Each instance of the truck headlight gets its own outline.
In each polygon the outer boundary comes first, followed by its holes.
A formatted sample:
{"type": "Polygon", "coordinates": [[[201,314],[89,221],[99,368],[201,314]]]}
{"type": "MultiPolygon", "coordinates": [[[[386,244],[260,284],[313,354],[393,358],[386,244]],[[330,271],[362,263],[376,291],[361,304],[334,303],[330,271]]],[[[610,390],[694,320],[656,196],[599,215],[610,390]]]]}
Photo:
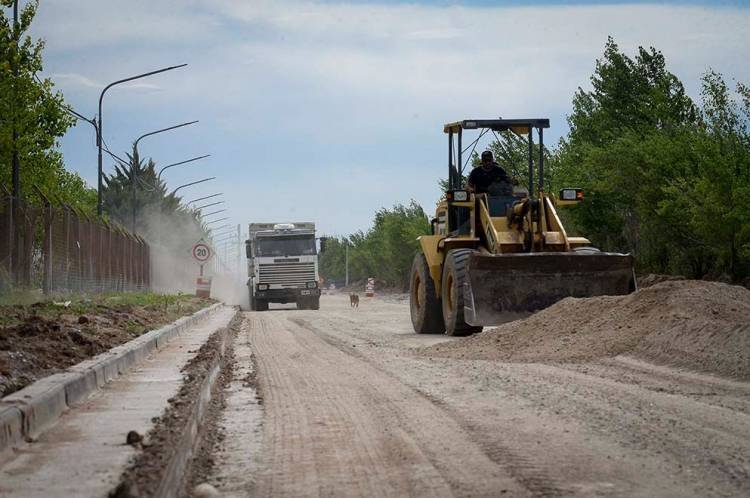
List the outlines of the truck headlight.
{"type": "Polygon", "coordinates": [[[262,291],[263,290],[267,290],[268,288],[268,284],[258,284],[257,287],[257,289],[262,291]]]}
{"type": "Polygon", "coordinates": [[[466,191],[455,191],[454,194],[454,199],[455,201],[464,202],[468,200],[468,192],[466,191]]]}
{"type": "Polygon", "coordinates": [[[317,282],[316,282],[312,281],[314,282],[309,282],[306,284],[307,288],[313,288],[317,287],[317,282]]]}

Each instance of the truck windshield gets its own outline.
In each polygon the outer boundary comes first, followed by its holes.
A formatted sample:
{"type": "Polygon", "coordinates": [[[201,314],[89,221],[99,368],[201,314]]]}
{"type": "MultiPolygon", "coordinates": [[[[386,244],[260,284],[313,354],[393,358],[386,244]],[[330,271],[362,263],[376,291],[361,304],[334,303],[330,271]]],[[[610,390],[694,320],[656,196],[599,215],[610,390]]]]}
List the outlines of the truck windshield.
{"type": "Polygon", "coordinates": [[[316,249],[314,236],[310,235],[302,236],[287,236],[271,238],[261,237],[257,238],[256,251],[256,256],[287,256],[310,255],[316,254],[316,249]]]}

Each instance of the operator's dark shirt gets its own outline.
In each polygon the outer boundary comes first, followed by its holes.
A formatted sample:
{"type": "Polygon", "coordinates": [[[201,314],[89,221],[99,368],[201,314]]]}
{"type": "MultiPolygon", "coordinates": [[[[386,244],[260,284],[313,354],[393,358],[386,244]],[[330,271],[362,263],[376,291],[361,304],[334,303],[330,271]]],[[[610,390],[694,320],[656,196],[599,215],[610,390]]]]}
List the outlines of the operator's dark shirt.
{"type": "Polygon", "coordinates": [[[490,185],[496,182],[510,182],[510,179],[504,169],[498,166],[495,162],[491,169],[487,171],[481,166],[475,167],[471,172],[468,179],[468,183],[474,187],[476,193],[487,193],[490,185]]]}

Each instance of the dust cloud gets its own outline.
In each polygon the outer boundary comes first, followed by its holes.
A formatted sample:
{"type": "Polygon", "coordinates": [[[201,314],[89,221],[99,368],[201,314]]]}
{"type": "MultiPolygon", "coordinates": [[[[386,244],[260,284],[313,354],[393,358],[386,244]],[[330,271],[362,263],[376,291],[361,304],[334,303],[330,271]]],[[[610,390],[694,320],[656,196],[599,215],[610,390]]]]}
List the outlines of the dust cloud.
{"type": "Polygon", "coordinates": [[[219,273],[212,276],[211,289],[211,297],[220,301],[228,305],[234,305],[246,307],[249,297],[249,293],[246,284],[247,278],[235,273],[219,273]]]}
{"type": "MultiPolygon", "coordinates": [[[[196,290],[196,281],[200,274],[200,266],[193,257],[191,249],[196,242],[203,238],[211,245],[211,241],[206,237],[202,228],[191,215],[182,216],[177,219],[173,216],[168,217],[156,211],[144,215],[139,225],[139,235],[147,241],[150,247],[151,275],[151,290],[160,293],[181,293],[194,294],[196,290]]],[[[215,250],[214,257],[204,264],[203,277],[211,279],[211,297],[230,305],[244,305],[247,298],[245,254],[237,254],[241,247],[232,247],[232,251],[215,250]]]]}

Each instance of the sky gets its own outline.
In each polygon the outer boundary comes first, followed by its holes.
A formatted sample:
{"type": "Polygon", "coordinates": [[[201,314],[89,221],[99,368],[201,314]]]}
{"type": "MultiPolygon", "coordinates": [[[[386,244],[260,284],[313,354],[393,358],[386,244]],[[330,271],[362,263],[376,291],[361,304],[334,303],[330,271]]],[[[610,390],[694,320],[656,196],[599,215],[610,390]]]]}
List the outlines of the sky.
{"type": "MultiPolygon", "coordinates": [[[[732,80],[750,82],[747,48],[750,44],[750,3],[738,1],[632,2],[417,1],[211,0],[41,0],[31,34],[46,39],[44,76],[50,77],[72,107],[83,115],[94,117],[100,90],[110,81],[184,62],[189,66],[111,88],[104,98],[103,135],[111,150],[122,156],[140,134],[197,119],[200,123],[141,140],[139,153],[162,166],[209,153],[212,157],[166,171],[163,176],[171,188],[212,175],[216,180],[180,190],[185,201],[222,191],[229,223],[315,221],[321,234],[342,235],[368,228],[377,209],[415,200],[431,213],[439,196],[438,179],[447,176],[447,143],[441,124],[458,119],[548,117],[553,123],[544,141],[551,144],[567,132],[566,119],[575,89],[586,87],[609,34],[631,56],[639,46],[654,46],[664,53],[670,70],[682,80],[692,97],[697,97],[699,76],[710,67],[732,80]]],[[[60,140],[66,164],[94,186],[96,182],[96,140],[90,125],[82,121],[60,140]]],[[[112,160],[105,160],[105,172],[112,172],[112,160]]]]}

